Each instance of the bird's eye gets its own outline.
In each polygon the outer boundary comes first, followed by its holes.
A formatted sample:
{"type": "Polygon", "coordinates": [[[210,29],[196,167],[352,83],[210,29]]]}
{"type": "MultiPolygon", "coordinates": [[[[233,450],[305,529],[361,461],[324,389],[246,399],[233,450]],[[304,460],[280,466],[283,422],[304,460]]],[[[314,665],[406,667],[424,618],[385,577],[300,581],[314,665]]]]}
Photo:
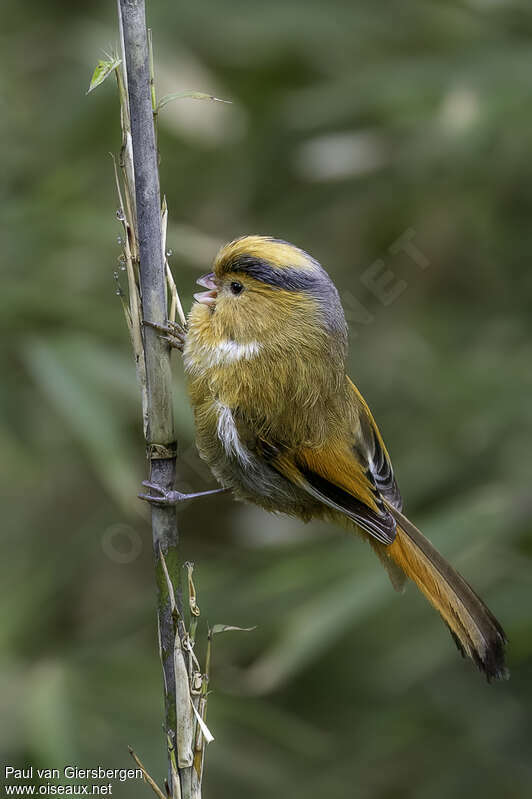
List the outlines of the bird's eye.
{"type": "Polygon", "coordinates": [[[244,287],[240,282],[236,281],[231,281],[230,286],[231,292],[235,295],[237,295],[241,293],[244,287]]]}

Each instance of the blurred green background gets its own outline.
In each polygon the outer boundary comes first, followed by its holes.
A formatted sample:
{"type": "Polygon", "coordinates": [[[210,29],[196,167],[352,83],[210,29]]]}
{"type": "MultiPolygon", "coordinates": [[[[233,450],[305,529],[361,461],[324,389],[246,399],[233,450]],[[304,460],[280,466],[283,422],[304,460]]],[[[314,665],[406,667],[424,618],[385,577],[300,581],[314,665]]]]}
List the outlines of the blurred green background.
{"type": "MultiPolygon", "coordinates": [[[[373,409],[392,454],[408,513],[485,597],[508,631],[511,681],[491,687],[458,655],[444,626],[412,586],[398,597],[368,546],[320,524],[306,526],[219,498],[191,505],[179,514],[184,557],[194,561],[203,621],[259,627],[253,634],[227,634],[216,638],[209,723],[217,741],[208,748],[205,796],[214,799],[240,796],[345,799],[520,798],[532,795],[531,724],[531,495],[532,105],[532,7],[521,0],[452,2],[313,0],[150,2],[147,9],[154,32],[158,94],[194,89],[232,100],[232,106],[184,99],[167,106],[160,118],[161,183],[169,203],[171,263],[187,309],[197,276],[206,272],[219,244],[243,233],[261,232],[292,240],[322,261],[341,290],[351,329],[350,372],[373,409]],[[378,258],[407,287],[386,306],[366,287],[362,276],[378,258]],[[394,243],[409,230],[418,255],[392,251],[394,243]]],[[[138,395],[126,328],[112,278],[120,252],[110,151],[120,149],[118,103],[112,78],[88,97],[84,95],[95,63],[117,42],[114,2],[28,2],[3,5],[0,117],[4,178],[1,183],[1,447],[2,513],[0,702],[2,759],[13,765],[129,767],[127,744],[133,745],[155,777],[165,776],[160,667],[157,659],[150,535],[145,508],[135,497],[145,473],[138,395]]],[[[213,485],[193,449],[193,430],[178,356],[174,356],[181,486],[213,485]]],[[[115,783],[115,797],[148,797],[146,785],[115,783]]]]}

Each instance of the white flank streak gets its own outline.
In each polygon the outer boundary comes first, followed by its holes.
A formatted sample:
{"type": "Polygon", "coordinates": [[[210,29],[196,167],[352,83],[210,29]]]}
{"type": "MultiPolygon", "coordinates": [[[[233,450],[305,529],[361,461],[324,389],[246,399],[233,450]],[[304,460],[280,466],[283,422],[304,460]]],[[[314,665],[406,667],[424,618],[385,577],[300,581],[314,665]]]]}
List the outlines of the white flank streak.
{"type": "Polygon", "coordinates": [[[250,457],[247,451],[241,444],[232,415],[231,411],[224,403],[217,402],[218,412],[218,416],[217,433],[226,453],[228,456],[235,455],[244,465],[249,466],[251,463],[250,457]]]}

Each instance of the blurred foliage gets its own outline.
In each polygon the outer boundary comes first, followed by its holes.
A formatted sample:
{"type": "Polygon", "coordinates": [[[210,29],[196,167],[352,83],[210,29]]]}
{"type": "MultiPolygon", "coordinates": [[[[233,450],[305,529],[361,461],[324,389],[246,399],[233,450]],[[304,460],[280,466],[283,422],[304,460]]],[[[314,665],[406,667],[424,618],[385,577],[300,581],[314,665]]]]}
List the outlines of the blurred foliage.
{"type": "MultiPolygon", "coordinates": [[[[489,687],[457,654],[439,619],[411,587],[398,597],[366,545],[318,524],[306,526],[219,498],[192,505],[180,514],[184,557],[194,560],[203,620],[258,628],[254,633],[219,636],[215,643],[209,724],[217,740],[208,750],[206,796],[216,799],[246,795],[378,799],[519,798],[532,795],[530,502],[532,233],[532,8],[521,0],[450,2],[338,0],[173,3],[149,0],[159,94],[194,90],[233,100],[232,105],[182,99],[160,112],[161,181],[168,198],[173,268],[187,308],[198,275],[206,271],[219,243],[246,232],[272,233],[301,245],[324,263],[341,290],[351,326],[350,372],[374,410],[392,454],[409,514],[478,588],[505,625],[510,639],[511,682],[489,687]],[[364,285],[360,276],[378,259],[408,286],[396,301],[385,307],[364,285]],[[407,229],[429,265],[424,269],[391,247],[407,229]]],[[[85,96],[94,65],[117,42],[114,3],[4,3],[1,42],[5,66],[0,75],[2,292],[1,475],[5,498],[2,509],[0,711],[0,750],[10,764],[129,766],[126,745],[131,743],[156,777],[165,773],[159,667],[157,658],[150,539],[146,509],[134,498],[145,473],[138,396],[125,326],[113,282],[118,248],[111,152],[119,147],[118,103],[112,80],[85,96]]],[[[176,416],[182,451],[180,485],[207,486],[211,481],[194,452],[192,422],[176,357],[176,416]]],[[[114,785],[116,797],[147,797],[148,787],[132,782],[114,785]]]]}

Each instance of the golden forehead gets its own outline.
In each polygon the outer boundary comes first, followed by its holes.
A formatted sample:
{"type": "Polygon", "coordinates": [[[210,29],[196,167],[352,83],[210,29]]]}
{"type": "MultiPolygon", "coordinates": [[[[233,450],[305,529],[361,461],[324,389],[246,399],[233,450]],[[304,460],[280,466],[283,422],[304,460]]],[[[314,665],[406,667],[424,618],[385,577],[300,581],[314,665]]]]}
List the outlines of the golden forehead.
{"type": "Polygon", "coordinates": [[[299,268],[312,269],[316,268],[315,262],[303,251],[289,243],[264,236],[252,235],[242,237],[225,245],[219,252],[214,263],[214,268],[216,272],[224,271],[225,265],[244,255],[263,260],[267,262],[272,266],[278,268],[299,268]]]}

